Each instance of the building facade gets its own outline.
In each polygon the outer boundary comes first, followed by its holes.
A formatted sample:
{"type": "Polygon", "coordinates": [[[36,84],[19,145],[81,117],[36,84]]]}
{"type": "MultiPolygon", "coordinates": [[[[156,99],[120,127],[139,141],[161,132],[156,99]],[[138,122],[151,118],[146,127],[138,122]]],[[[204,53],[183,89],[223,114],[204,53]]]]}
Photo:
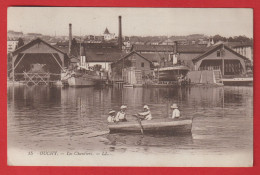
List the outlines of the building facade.
{"type": "Polygon", "coordinates": [[[233,50],[227,46],[223,44],[220,44],[210,49],[204,53],[193,59],[192,60],[194,64],[195,70],[221,70],[222,75],[237,75],[241,74],[246,73],[246,61],[248,61],[248,59],[242,55],[241,55],[233,50]]]}
{"type": "Polygon", "coordinates": [[[127,69],[131,68],[131,70],[140,71],[142,75],[146,75],[150,73],[151,73],[153,65],[152,66],[152,62],[140,54],[134,51],[132,51],[132,52],[126,55],[115,62],[112,63],[111,66],[112,73],[111,76],[113,80],[122,80],[123,78],[123,74],[124,70],[129,70],[127,69]]]}

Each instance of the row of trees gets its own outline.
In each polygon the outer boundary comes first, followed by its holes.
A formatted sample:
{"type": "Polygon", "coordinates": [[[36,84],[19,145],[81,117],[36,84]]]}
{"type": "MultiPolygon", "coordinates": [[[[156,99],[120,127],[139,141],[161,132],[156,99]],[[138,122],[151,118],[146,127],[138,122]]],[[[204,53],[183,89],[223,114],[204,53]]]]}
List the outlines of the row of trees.
{"type": "Polygon", "coordinates": [[[133,36],[129,39],[132,41],[139,42],[159,42],[166,40],[168,38],[172,40],[180,40],[185,39],[190,41],[195,40],[195,41],[201,39],[213,38],[214,42],[222,41],[227,42],[225,41],[234,42],[252,42],[252,40],[254,39],[239,35],[241,36],[228,37],[224,37],[220,35],[215,35],[212,37],[201,34],[191,34],[193,35],[181,36],[169,36],[171,37],[163,36],[144,36],[146,37],[138,36],[133,36]]]}
{"type": "Polygon", "coordinates": [[[227,37],[223,37],[219,35],[216,35],[212,37],[215,43],[216,42],[220,41],[224,41],[227,42],[225,41],[232,42],[243,42],[243,43],[247,42],[251,42],[254,40],[251,38],[249,38],[245,36],[241,36],[227,37]]]}

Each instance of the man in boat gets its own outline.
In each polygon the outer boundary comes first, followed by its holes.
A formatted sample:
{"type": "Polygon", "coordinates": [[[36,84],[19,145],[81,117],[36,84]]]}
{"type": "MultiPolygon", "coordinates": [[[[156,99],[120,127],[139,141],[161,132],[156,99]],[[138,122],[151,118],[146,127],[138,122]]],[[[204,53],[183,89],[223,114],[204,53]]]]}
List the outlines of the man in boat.
{"type": "Polygon", "coordinates": [[[139,117],[143,120],[152,120],[152,117],[149,107],[146,105],[145,104],[143,108],[144,112],[138,113],[139,117]]]}
{"type": "Polygon", "coordinates": [[[127,106],[123,105],[119,108],[121,109],[117,114],[115,118],[116,120],[116,122],[123,122],[127,121],[126,118],[126,113],[125,112],[127,108],[127,106]]]}
{"type": "Polygon", "coordinates": [[[116,122],[116,116],[115,118],[116,111],[112,110],[110,110],[109,114],[108,112],[109,115],[107,119],[108,122],[111,123],[116,122]]]}
{"type": "Polygon", "coordinates": [[[180,112],[178,108],[177,104],[173,104],[171,107],[172,110],[173,108],[172,116],[171,117],[172,119],[177,118],[181,117],[180,116],[180,112]]]}

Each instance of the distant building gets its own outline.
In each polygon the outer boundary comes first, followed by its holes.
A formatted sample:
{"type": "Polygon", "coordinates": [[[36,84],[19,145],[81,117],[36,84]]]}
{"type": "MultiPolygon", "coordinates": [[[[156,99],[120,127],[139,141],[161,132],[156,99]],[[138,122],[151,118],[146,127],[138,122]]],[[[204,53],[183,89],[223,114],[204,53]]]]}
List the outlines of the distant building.
{"type": "Polygon", "coordinates": [[[208,40],[204,39],[199,39],[198,41],[198,45],[206,45],[204,46],[208,45],[208,40]]]}
{"type": "Polygon", "coordinates": [[[161,45],[174,45],[175,44],[174,41],[175,40],[169,39],[165,40],[164,41],[159,44],[161,45]]]}
{"type": "Polygon", "coordinates": [[[115,33],[110,33],[108,29],[106,28],[103,34],[104,38],[104,40],[109,41],[107,40],[117,39],[115,37],[115,33]]]}
{"type": "Polygon", "coordinates": [[[7,53],[13,52],[17,47],[18,43],[18,40],[8,40],[7,43],[7,53]]]}
{"type": "Polygon", "coordinates": [[[249,59],[251,62],[252,64],[253,62],[253,45],[249,43],[242,43],[239,45],[233,46],[233,49],[238,53],[249,59]]]}
{"type": "Polygon", "coordinates": [[[176,41],[178,45],[189,45],[189,41],[186,39],[181,39],[176,41]]]}
{"type": "Polygon", "coordinates": [[[125,41],[123,42],[123,46],[122,50],[127,53],[129,53],[131,49],[131,45],[130,41],[125,41]]]}

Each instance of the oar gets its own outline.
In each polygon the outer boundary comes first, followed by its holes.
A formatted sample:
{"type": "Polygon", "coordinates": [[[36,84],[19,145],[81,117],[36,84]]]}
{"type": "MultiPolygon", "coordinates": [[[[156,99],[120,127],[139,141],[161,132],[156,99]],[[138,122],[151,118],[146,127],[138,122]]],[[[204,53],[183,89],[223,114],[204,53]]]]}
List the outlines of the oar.
{"type": "Polygon", "coordinates": [[[144,134],[144,131],[142,130],[144,130],[142,125],[141,120],[138,116],[139,115],[135,114],[132,116],[136,117],[139,124],[141,128],[141,133],[144,134]]]}

